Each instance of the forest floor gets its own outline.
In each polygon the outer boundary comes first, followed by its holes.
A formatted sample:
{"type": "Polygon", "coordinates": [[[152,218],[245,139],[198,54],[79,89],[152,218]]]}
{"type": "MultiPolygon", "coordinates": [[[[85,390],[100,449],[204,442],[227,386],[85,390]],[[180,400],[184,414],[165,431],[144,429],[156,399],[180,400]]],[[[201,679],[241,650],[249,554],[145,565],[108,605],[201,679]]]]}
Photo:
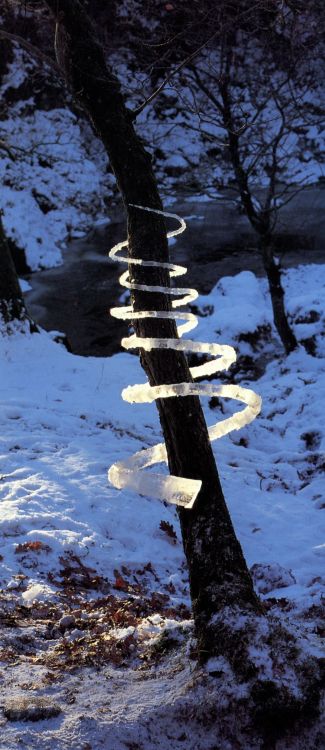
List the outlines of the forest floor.
{"type": "MultiPolygon", "coordinates": [[[[255,750],[266,746],[259,737],[250,735],[240,705],[247,686],[210,663],[204,669],[196,666],[187,574],[175,508],[125,490],[119,492],[107,484],[107,470],[112,463],[161,440],[160,429],[154,406],[125,404],[120,397],[122,387],[142,381],[143,375],[136,355],[118,354],[110,358],[84,358],[71,354],[44,331],[34,334],[13,328],[10,335],[0,335],[1,467],[0,483],[1,515],[0,623],[1,750],[123,750],[232,749],[255,750]]],[[[269,613],[276,615],[294,636],[298,634],[306,653],[321,656],[324,541],[320,530],[323,507],[324,437],[322,404],[325,396],[324,357],[325,265],[305,265],[285,272],[286,300],[290,321],[302,346],[288,357],[284,357],[274,331],[266,283],[249,272],[221,279],[211,294],[198,299],[196,309],[200,323],[194,334],[198,340],[232,344],[238,352],[238,361],[220,380],[252,386],[263,398],[262,414],[252,424],[217,441],[215,451],[226,499],[256,587],[269,613]]],[[[318,722],[294,744],[285,738],[276,744],[277,750],[321,747],[318,722]]],[[[213,398],[204,405],[209,425],[233,413],[233,402],[213,398]]]]}

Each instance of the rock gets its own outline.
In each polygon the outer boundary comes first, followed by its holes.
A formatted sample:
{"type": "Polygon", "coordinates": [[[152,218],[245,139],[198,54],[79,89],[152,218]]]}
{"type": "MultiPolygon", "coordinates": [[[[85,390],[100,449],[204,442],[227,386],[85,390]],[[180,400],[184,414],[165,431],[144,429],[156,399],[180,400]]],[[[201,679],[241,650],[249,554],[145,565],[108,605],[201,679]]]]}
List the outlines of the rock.
{"type": "Polygon", "coordinates": [[[83,638],[85,634],[84,631],[76,628],[76,629],[71,630],[68,636],[69,639],[73,641],[74,640],[76,640],[80,638],[83,638]]]}
{"type": "Polygon", "coordinates": [[[189,165],[187,161],[181,156],[176,154],[169,157],[169,158],[165,163],[165,170],[168,175],[172,177],[176,177],[182,175],[185,171],[189,169],[189,165]]]}
{"type": "Polygon", "coordinates": [[[266,594],[276,589],[284,588],[292,585],[296,583],[296,581],[291,571],[286,569],[276,562],[268,564],[255,564],[251,567],[250,571],[253,579],[254,585],[258,593],[266,594]]]}
{"type": "Polygon", "coordinates": [[[62,711],[61,707],[47,698],[35,696],[37,697],[19,697],[6,701],[3,710],[5,717],[10,721],[38,721],[52,718],[58,716],[62,711]]]}
{"type": "Polygon", "coordinates": [[[72,615],[63,615],[57,624],[61,631],[63,632],[67,629],[72,629],[75,625],[75,617],[72,615]]]}

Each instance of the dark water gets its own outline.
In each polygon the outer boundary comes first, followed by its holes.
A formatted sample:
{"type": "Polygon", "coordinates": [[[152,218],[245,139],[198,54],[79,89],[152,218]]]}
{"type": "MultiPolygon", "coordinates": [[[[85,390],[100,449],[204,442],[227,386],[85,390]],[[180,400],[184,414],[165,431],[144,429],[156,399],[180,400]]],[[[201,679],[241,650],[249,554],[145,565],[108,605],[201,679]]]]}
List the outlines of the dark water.
{"type": "MultiPolygon", "coordinates": [[[[110,224],[90,233],[86,239],[72,241],[64,256],[63,266],[33,274],[30,281],[34,289],[25,296],[30,312],[36,321],[47,330],[59,330],[66,335],[72,351],[85,356],[109,356],[120,350],[120,339],[127,331],[127,325],[109,316],[109,308],[117,304],[122,290],[118,283],[118,278],[123,268],[107,258],[108,249],[126,236],[125,222],[116,220],[110,224]]],[[[208,294],[222,276],[235,274],[243,270],[250,270],[262,276],[263,270],[255,239],[246,219],[230,202],[199,202],[177,201],[169,210],[178,213],[187,220],[187,230],[171,248],[171,258],[187,266],[188,274],[184,277],[184,285],[194,286],[202,294],[208,294]]],[[[281,210],[276,230],[277,252],[285,268],[301,263],[325,263],[325,222],[324,207],[325,189],[320,187],[298,194],[293,201],[281,210]]]]}
{"type": "Polygon", "coordinates": [[[105,231],[93,232],[85,239],[70,241],[68,250],[64,254],[64,264],[54,269],[33,273],[30,279],[33,289],[25,295],[28,308],[34,320],[47,330],[55,330],[65,333],[72,352],[87,356],[108,356],[120,350],[121,335],[127,331],[127,327],[112,318],[109,314],[110,307],[117,305],[121,290],[118,280],[122,267],[108,259],[108,249],[125,236],[125,229],[122,223],[108,225],[105,231]]]}

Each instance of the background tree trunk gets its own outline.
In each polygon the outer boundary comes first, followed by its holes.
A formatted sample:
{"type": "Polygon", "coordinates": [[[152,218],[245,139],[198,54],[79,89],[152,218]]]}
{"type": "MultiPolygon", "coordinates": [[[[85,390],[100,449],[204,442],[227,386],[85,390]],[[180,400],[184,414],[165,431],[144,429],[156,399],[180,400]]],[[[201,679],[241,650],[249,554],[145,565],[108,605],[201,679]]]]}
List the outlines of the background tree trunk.
{"type": "MultiPolygon", "coordinates": [[[[167,450],[169,467],[173,474],[202,480],[202,488],[192,510],[180,509],[179,513],[185,552],[188,564],[192,602],[200,658],[204,660],[212,653],[220,653],[225,646],[212,623],[211,616],[227,606],[255,613],[261,612],[261,606],[254,592],[250,575],[239,543],[236,537],[223,494],[200,402],[197,397],[160,399],[157,404],[167,450]]],[[[158,209],[162,207],[151,165],[151,161],[133,127],[131,114],[125,105],[117,78],[111,68],[106,64],[102,50],[83,5],[79,0],[46,0],[57,21],[55,46],[58,62],[76,99],[88,115],[108,154],[128,215],[129,256],[168,262],[168,248],[164,218],[130,207],[131,202],[158,209]]],[[[192,381],[184,353],[171,350],[145,352],[141,350],[141,362],[151,385],[192,381]]],[[[147,320],[135,321],[137,335],[143,337],[178,337],[174,320],[147,320]]],[[[133,290],[134,310],[170,310],[170,301],[168,295],[133,290]]],[[[131,280],[138,284],[169,286],[169,274],[163,269],[152,268],[146,269],[131,265],[129,269],[131,280]]]]}
{"type": "Polygon", "coordinates": [[[298,345],[296,338],[288,322],[287,316],[284,305],[284,291],[281,280],[281,271],[274,258],[272,236],[267,235],[260,235],[259,241],[264,269],[267,276],[273,311],[274,322],[279,335],[287,355],[299,346],[298,345]]]}
{"type": "Polygon", "coordinates": [[[20,320],[26,317],[26,310],[15,267],[11,255],[5,233],[2,220],[1,209],[0,212],[0,315],[6,324],[14,319],[20,320]]]}

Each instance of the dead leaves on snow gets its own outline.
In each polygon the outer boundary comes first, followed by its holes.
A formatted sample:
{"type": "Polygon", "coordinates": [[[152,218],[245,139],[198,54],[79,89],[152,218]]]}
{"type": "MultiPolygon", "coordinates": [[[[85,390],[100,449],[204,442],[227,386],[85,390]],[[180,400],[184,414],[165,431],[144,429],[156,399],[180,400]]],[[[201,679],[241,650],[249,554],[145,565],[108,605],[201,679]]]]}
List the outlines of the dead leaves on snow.
{"type": "Polygon", "coordinates": [[[72,597],[82,591],[89,590],[99,591],[106,593],[110,588],[108,580],[102,576],[96,573],[96,570],[86,565],[80,558],[80,557],[72,552],[67,552],[64,556],[60,556],[59,561],[62,567],[60,569],[57,576],[50,572],[48,575],[49,582],[53,584],[59,589],[63,590],[72,597]]]}
{"type": "Polygon", "coordinates": [[[28,541],[17,545],[15,549],[15,554],[24,554],[30,552],[37,553],[43,551],[47,552],[47,553],[51,551],[51,547],[48,545],[40,541],[28,541]]]}
{"type": "MultiPolygon", "coordinates": [[[[165,650],[151,648],[153,643],[164,631],[167,620],[182,621],[190,619],[190,612],[184,604],[173,605],[169,595],[159,591],[145,592],[145,583],[132,585],[138,593],[130,592],[132,586],[124,576],[132,575],[130,570],[123,567],[123,577],[119,571],[115,571],[115,592],[88,601],[81,592],[69,602],[64,593],[60,604],[34,602],[33,607],[18,605],[0,618],[4,633],[8,633],[7,643],[0,656],[1,662],[9,664],[17,663],[22,656],[32,664],[46,667],[49,674],[55,675],[82,667],[100,667],[106,664],[120,667],[133,665],[135,668],[153,664],[161,659],[165,650]],[[23,653],[20,643],[28,628],[28,650],[23,653]]],[[[149,570],[143,571],[153,577],[156,573],[150,564],[149,570]]]]}

